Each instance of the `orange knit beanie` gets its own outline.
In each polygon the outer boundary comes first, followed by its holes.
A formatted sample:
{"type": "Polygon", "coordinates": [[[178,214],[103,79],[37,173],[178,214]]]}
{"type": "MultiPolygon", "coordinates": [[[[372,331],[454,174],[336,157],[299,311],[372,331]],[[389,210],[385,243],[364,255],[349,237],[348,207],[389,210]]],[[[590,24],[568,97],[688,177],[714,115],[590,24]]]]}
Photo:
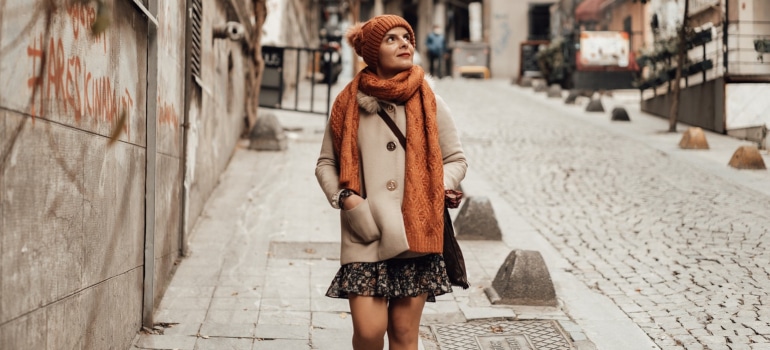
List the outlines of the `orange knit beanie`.
{"type": "Polygon", "coordinates": [[[349,43],[354,48],[356,53],[363,58],[366,64],[372,67],[378,67],[379,55],[379,50],[381,42],[386,33],[392,29],[398,27],[406,28],[410,35],[411,44],[415,47],[415,36],[412,28],[404,18],[396,15],[379,15],[363,23],[359,23],[353,26],[347,31],[346,36],[349,43]]]}

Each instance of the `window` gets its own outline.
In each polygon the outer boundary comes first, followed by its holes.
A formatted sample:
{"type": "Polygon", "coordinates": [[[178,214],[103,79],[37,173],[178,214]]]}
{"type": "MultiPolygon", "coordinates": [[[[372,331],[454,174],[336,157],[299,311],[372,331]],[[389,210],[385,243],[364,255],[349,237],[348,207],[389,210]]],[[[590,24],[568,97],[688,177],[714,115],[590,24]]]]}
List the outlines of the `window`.
{"type": "Polygon", "coordinates": [[[528,18],[529,20],[529,27],[528,40],[550,40],[550,6],[553,4],[531,4],[529,8],[528,18]]]}
{"type": "Polygon", "coordinates": [[[630,35],[632,34],[632,20],[631,16],[627,16],[623,21],[623,31],[624,31],[630,35]]]}
{"type": "Polygon", "coordinates": [[[191,48],[190,52],[191,72],[194,81],[201,79],[202,43],[202,0],[191,0],[190,17],[189,19],[191,23],[191,48]]]}

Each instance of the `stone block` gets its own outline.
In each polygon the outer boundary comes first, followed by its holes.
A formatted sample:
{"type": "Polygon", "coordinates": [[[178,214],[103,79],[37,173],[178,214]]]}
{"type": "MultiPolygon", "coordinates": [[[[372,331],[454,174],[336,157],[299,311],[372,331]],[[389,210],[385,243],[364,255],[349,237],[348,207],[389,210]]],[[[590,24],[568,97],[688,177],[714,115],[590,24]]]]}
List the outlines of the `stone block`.
{"type": "Polygon", "coordinates": [[[248,149],[264,151],[284,151],[287,147],[287,139],[282,127],[276,116],[273,114],[265,114],[258,118],[249,136],[250,144],[248,149]]]}
{"type": "Polygon", "coordinates": [[[499,269],[490,287],[485,290],[493,304],[540,306],[557,306],[558,304],[552,280],[544,260],[538,251],[524,250],[513,250],[508,256],[499,269]]]}
{"type": "Polygon", "coordinates": [[[522,87],[532,87],[532,78],[530,77],[521,77],[519,81],[519,85],[522,87]]]}
{"type": "Polygon", "coordinates": [[[570,90],[568,95],[564,102],[566,104],[575,104],[577,97],[581,96],[580,92],[576,90],[570,90]]]}
{"type": "Polygon", "coordinates": [[[547,97],[552,98],[561,98],[562,96],[562,90],[560,85],[556,84],[552,84],[548,89],[547,93],[547,97]]]}
{"type": "Polygon", "coordinates": [[[592,97],[590,101],[585,110],[585,111],[590,112],[603,112],[605,111],[602,103],[600,98],[594,98],[592,97]]]}
{"type": "Polygon", "coordinates": [[[710,149],[704,132],[700,127],[690,127],[684,132],[682,137],[679,143],[679,147],[683,149],[710,149]]]}
{"type": "Polygon", "coordinates": [[[464,199],[460,210],[454,222],[454,226],[457,239],[474,240],[502,240],[502,234],[492,206],[490,201],[487,197],[479,196],[469,196],[464,199]]]}
{"type": "Polygon", "coordinates": [[[614,121],[630,121],[630,118],[625,108],[621,107],[614,107],[611,113],[611,120],[614,121]]]}
{"type": "Polygon", "coordinates": [[[729,165],[738,169],[743,169],[764,170],[766,167],[762,157],[757,147],[755,146],[740,146],[735,152],[729,162],[729,165]]]}
{"type": "Polygon", "coordinates": [[[533,88],[535,92],[544,92],[548,90],[548,86],[546,82],[543,80],[534,80],[532,83],[533,88]]]}

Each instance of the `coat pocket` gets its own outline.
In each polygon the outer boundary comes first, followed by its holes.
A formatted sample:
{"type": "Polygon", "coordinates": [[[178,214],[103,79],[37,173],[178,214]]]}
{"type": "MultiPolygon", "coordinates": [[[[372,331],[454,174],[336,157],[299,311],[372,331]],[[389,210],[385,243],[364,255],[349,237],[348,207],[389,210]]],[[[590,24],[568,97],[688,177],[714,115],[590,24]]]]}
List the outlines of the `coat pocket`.
{"type": "Polygon", "coordinates": [[[344,220],[346,220],[351,230],[351,241],[358,243],[368,243],[380,239],[381,233],[372,215],[368,201],[366,200],[350,210],[343,210],[342,213],[344,220]]]}

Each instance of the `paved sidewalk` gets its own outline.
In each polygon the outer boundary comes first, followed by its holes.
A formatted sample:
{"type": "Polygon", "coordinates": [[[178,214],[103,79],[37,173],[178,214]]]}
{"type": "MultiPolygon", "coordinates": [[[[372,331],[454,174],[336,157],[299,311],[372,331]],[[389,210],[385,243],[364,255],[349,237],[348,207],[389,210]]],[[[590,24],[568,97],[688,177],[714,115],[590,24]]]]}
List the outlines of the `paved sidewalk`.
{"type": "MultiPolygon", "coordinates": [[[[338,267],[339,225],[337,211],[329,206],[316,182],[314,170],[325,123],[325,116],[262,109],[262,113],[274,112],[288,132],[289,146],[285,152],[257,152],[238,147],[189,239],[191,256],[181,261],[155,316],[160,334],[139,334],[134,341],[134,349],[350,349],[352,328],[347,301],[327,298],[323,295],[338,267]]],[[[569,272],[570,267],[557,251],[471,168],[462,186],[468,196],[487,196],[492,204],[504,236],[502,241],[461,241],[472,286],[468,291],[456,287],[454,292],[426,305],[421,325],[421,349],[438,349],[438,344],[454,344],[440,348],[475,349],[473,345],[462,345],[473,328],[461,328],[501,321],[549,321],[542,323],[528,323],[532,332],[549,327],[562,335],[570,345],[540,348],[567,349],[654,349],[659,348],[611,300],[589,289],[569,272]],[[529,249],[541,252],[549,268],[560,303],[559,307],[516,307],[491,305],[484,292],[508,254],[515,249],[529,249]]],[[[676,135],[662,135],[648,132],[648,128],[657,128],[659,123],[631,110],[632,124],[610,126],[616,133],[655,145],[676,156],[676,135]]],[[[698,159],[704,169],[726,173],[723,160],[713,152],[698,159]]],[[[709,133],[709,143],[723,143],[730,147],[736,140],[709,133]]],[[[737,179],[750,185],[759,183],[766,176],[749,174],[737,179]]],[[[634,103],[617,98],[604,103],[609,111],[614,104],[634,103]]],[[[566,112],[578,114],[575,106],[562,106],[562,101],[553,99],[566,112]]]]}
{"type": "MultiPolygon", "coordinates": [[[[324,294],[339,265],[339,225],[337,211],[329,206],[315,181],[314,170],[325,121],[322,116],[275,111],[285,129],[291,130],[288,150],[284,152],[257,152],[238,147],[190,238],[191,256],[181,262],[155,316],[163,334],[140,334],[134,344],[136,349],[349,349],[352,329],[347,301],[327,298],[324,294]]],[[[538,319],[557,320],[573,339],[584,340],[582,333],[559,308],[517,308],[491,305],[483,290],[492,280],[511,249],[501,242],[477,242],[461,241],[473,286],[467,290],[455,288],[455,293],[439,297],[436,303],[428,303],[424,310],[422,348],[434,350],[438,346],[428,326],[488,319],[538,319]]],[[[472,187],[470,178],[464,185],[472,187]]]]}

